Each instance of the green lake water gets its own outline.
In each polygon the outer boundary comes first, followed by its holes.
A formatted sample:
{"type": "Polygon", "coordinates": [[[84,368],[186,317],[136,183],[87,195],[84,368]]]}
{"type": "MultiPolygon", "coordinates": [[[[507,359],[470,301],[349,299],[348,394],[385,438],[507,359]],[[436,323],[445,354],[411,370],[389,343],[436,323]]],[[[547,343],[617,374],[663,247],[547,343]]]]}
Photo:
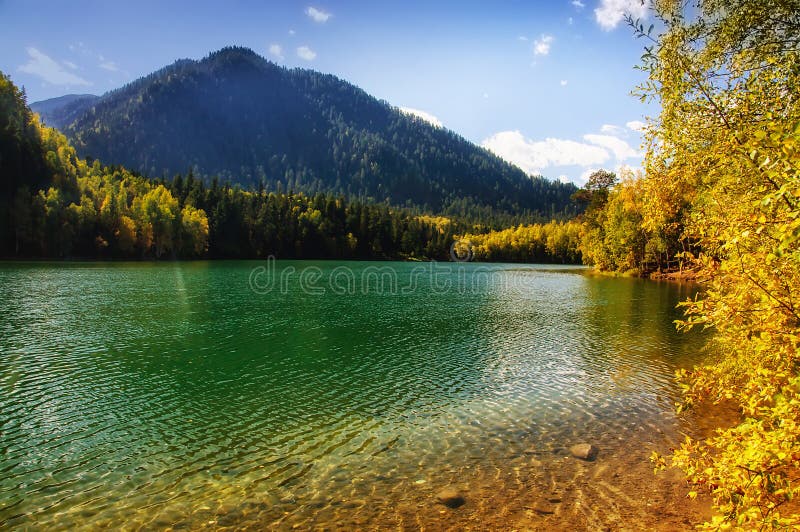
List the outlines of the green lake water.
{"type": "Polygon", "coordinates": [[[473,489],[464,508],[476,519],[491,509],[492,494],[515,488],[505,473],[521,466],[513,460],[563,460],[570,444],[590,440],[601,449],[600,459],[626,456],[632,441],[668,442],[680,437],[681,421],[674,417],[674,370],[698,362],[703,338],[674,332],[675,303],[695,293],[691,286],[592,276],[583,268],[515,265],[279,261],[275,263],[252,262],[0,264],[0,528],[53,529],[110,527],[130,529],[219,527],[288,528],[352,522],[366,526],[415,527],[426,516],[434,490],[457,481],[473,489]]]}

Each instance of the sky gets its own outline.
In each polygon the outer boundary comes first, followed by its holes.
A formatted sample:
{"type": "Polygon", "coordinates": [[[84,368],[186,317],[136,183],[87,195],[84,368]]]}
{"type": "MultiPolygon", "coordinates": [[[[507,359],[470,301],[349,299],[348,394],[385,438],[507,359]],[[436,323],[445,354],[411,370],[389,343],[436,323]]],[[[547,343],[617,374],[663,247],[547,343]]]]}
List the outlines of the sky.
{"type": "Polygon", "coordinates": [[[316,0],[260,1],[230,0],[226,2],[141,0],[133,2],[91,0],[51,1],[0,0],[0,70],[26,90],[29,102],[75,93],[103,94],[182,58],[200,59],[225,45],[246,46],[278,64],[328,72],[359,86],[372,95],[451,130],[491,150],[531,174],[582,184],[594,169],[637,168],[641,163],[641,127],[659,110],[630,94],[645,76],[637,69],[644,46],[622,19],[625,12],[646,21],[649,9],[641,0],[405,1],[401,2],[316,0]]]}

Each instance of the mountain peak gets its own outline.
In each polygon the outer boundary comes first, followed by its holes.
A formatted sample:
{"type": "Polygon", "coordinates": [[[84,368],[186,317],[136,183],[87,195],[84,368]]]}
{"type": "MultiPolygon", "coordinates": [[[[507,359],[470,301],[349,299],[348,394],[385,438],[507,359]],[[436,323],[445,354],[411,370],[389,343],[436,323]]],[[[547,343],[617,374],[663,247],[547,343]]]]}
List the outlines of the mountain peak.
{"type": "Polygon", "coordinates": [[[211,53],[198,63],[215,66],[218,65],[255,65],[259,66],[272,65],[272,63],[249,48],[238,46],[228,46],[211,53]]]}
{"type": "Polygon", "coordinates": [[[241,46],[231,45],[210,53],[205,59],[210,60],[232,58],[236,58],[240,57],[254,59],[265,59],[250,48],[241,46]]]}

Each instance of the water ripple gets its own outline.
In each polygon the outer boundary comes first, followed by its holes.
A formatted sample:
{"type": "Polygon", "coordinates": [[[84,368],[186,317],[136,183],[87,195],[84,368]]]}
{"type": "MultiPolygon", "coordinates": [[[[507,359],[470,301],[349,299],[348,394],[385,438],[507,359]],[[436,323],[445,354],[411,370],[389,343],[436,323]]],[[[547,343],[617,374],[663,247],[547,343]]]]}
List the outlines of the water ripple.
{"type": "MultiPolygon", "coordinates": [[[[31,528],[160,528],[229,519],[234,526],[283,526],[330,522],[367,512],[367,500],[377,501],[373,524],[400,526],[408,516],[388,510],[396,503],[412,504],[408,484],[431,478],[494,478],[493,490],[517,487],[519,480],[503,480],[514,457],[556,455],[573,441],[596,440],[607,453],[625,453],[630,434],[677,432],[677,422],[671,413],[674,368],[697,361],[702,339],[680,337],[670,327],[675,302],[688,295],[677,288],[632,280],[594,279],[575,271],[497,266],[494,282],[478,290],[440,294],[424,284],[410,295],[307,296],[299,290],[258,296],[248,290],[249,263],[184,264],[14,264],[0,267],[0,526],[31,528]]],[[[411,275],[412,265],[396,263],[401,278],[411,275]]],[[[337,265],[318,263],[326,275],[337,265]]],[[[615,496],[610,487],[597,496],[615,496]]]]}

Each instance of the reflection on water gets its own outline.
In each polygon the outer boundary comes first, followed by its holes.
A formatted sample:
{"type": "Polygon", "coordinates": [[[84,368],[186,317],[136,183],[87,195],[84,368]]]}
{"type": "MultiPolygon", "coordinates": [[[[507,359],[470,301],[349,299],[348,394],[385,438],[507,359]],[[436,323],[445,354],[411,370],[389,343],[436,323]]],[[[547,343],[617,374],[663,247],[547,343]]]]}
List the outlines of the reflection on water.
{"type": "MultiPolygon", "coordinates": [[[[662,485],[651,478],[641,481],[649,449],[672,444],[686,427],[673,416],[674,369],[698,361],[703,338],[677,334],[670,322],[680,316],[673,305],[694,292],[691,287],[626,279],[594,278],[581,269],[495,266],[491,282],[471,283],[470,278],[487,266],[459,265],[450,274],[453,287],[465,279],[479,290],[437,290],[424,275],[413,293],[307,294],[296,285],[262,294],[252,292],[248,279],[255,262],[171,264],[5,264],[0,273],[0,527],[61,528],[110,526],[114,528],[352,526],[430,527],[524,526],[606,526],[610,523],[666,523],[652,505],[668,504],[662,485]],[[435,504],[435,492],[447,485],[463,490],[468,504],[454,511],[435,504]],[[597,462],[585,463],[568,456],[569,445],[589,440],[602,450],[597,462]]],[[[319,267],[325,280],[338,263],[285,262],[277,266],[319,267]]],[[[403,286],[415,265],[391,262],[403,286]]],[[[370,264],[347,263],[356,273],[370,264]]]]}

